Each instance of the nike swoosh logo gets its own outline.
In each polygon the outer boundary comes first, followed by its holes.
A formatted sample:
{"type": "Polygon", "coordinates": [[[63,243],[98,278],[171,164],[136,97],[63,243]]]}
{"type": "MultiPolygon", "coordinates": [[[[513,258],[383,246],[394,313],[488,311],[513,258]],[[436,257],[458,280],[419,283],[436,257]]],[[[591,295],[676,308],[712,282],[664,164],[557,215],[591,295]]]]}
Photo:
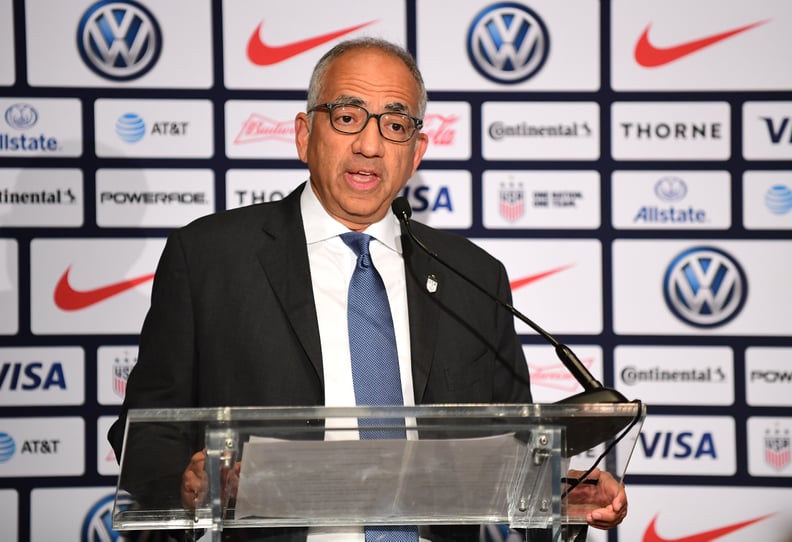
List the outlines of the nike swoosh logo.
{"type": "Polygon", "coordinates": [[[651,43],[648,36],[651,24],[647,26],[637,42],[634,52],[635,59],[639,65],[649,68],[662,66],[671,63],[707,47],[768,22],[769,20],[760,21],[738,28],[670,47],[657,47],[651,43]]]}
{"type": "Polygon", "coordinates": [[[57,307],[65,311],[74,311],[83,309],[99,303],[109,298],[135,287],[152,279],[154,274],[150,274],[112,284],[98,288],[84,291],[75,290],[69,283],[69,275],[71,266],[64,273],[57,284],[54,293],[54,300],[57,307]]]}
{"type": "Polygon", "coordinates": [[[370,21],[359,25],[279,46],[271,46],[263,42],[260,37],[260,32],[263,22],[258,25],[248,41],[247,54],[250,61],[254,64],[260,66],[267,66],[277,64],[346,34],[350,33],[369,25],[377,21],[370,21]]]}
{"type": "Polygon", "coordinates": [[[563,271],[573,266],[575,264],[570,264],[563,266],[519,279],[510,282],[510,286],[512,291],[524,286],[526,286],[539,280],[563,271]]]}
{"type": "Polygon", "coordinates": [[[657,534],[655,526],[657,519],[657,515],[653,518],[646,531],[643,538],[643,542],[710,542],[731,533],[763,520],[773,515],[772,513],[764,516],[738,523],[707,531],[679,538],[664,538],[657,534]]]}

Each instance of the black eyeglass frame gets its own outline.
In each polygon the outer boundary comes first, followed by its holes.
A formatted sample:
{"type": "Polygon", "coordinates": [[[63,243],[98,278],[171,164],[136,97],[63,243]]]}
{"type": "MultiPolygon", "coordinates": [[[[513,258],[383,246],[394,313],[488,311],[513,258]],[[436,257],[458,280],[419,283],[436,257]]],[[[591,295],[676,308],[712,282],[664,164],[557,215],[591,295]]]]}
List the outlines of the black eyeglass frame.
{"type": "Polygon", "coordinates": [[[409,141],[423,127],[423,119],[395,111],[388,111],[381,113],[372,113],[360,105],[349,103],[337,102],[326,103],[318,104],[308,110],[308,113],[312,113],[318,110],[327,110],[329,113],[329,120],[332,128],[340,133],[350,135],[361,133],[368,125],[370,119],[374,117],[377,121],[377,127],[380,134],[386,140],[398,143],[404,143],[409,141]],[[398,140],[390,138],[384,135],[381,124],[381,119],[383,115],[396,115],[408,118],[413,121],[414,125],[413,130],[408,137],[402,140],[398,140]],[[340,129],[334,124],[332,110],[339,107],[354,107],[361,110],[366,114],[366,118],[359,129],[355,131],[349,131],[340,129]]]}

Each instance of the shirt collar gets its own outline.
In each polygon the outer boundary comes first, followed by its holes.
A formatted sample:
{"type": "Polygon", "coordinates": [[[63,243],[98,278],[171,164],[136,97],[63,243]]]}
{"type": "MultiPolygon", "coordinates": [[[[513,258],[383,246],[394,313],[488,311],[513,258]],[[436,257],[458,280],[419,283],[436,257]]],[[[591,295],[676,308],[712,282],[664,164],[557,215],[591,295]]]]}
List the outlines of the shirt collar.
{"type": "MultiPolygon", "coordinates": [[[[349,231],[347,227],[334,219],[327,213],[316,195],[309,180],[301,195],[301,210],[307,245],[318,243],[338,236],[349,231]]],[[[370,235],[398,254],[402,254],[401,237],[401,229],[397,218],[392,213],[388,213],[382,220],[369,226],[364,232],[370,235]]]]}

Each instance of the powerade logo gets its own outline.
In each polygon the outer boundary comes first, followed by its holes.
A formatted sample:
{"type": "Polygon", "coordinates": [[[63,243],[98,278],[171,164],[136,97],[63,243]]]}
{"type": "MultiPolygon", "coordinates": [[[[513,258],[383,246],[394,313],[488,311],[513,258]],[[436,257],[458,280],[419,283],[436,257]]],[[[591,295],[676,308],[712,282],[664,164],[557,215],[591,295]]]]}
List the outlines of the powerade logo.
{"type": "MultiPolygon", "coordinates": [[[[44,134],[32,135],[23,133],[16,135],[5,133],[0,133],[0,151],[43,152],[54,152],[59,150],[58,138],[48,137],[44,134]]],[[[39,113],[34,107],[26,103],[16,103],[8,107],[4,114],[4,119],[7,125],[14,130],[25,131],[35,126],[39,118],[39,113]]]]}
{"type": "Polygon", "coordinates": [[[4,463],[10,460],[14,455],[16,451],[16,444],[12,436],[4,432],[0,432],[0,463],[4,463]]]}
{"type": "MultiPolygon", "coordinates": [[[[83,522],[81,530],[81,542],[112,542],[124,540],[128,540],[128,538],[112,529],[112,515],[115,498],[115,494],[109,494],[95,503],[88,512],[83,522]]],[[[118,503],[120,511],[128,509],[132,501],[128,496],[119,495],[118,499],[118,503]]]]}
{"type": "Polygon", "coordinates": [[[684,251],[675,257],[666,270],[663,287],[666,304],[673,314],[681,320],[696,327],[709,328],[722,325],[734,318],[742,309],[747,298],[748,287],[745,273],[734,258],[722,250],[711,247],[695,247],[684,251]]]}
{"type": "Polygon", "coordinates": [[[120,139],[127,143],[138,143],[146,134],[146,125],[144,119],[135,113],[126,113],[116,121],[115,130],[120,139]]]}
{"type": "Polygon", "coordinates": [[[77,44],[82,61],[96,74],[104,78],[116,81],[126,81],[139,78],[153,68],[159,58],[162,46],[162,34],[155,18],[144,6],[131,0],[101,0],[88,8],[80,20],[77,32],[77,44]]]}
{"type": "Polygon", "coordinates": [[[506,84],[516,84],[533,77],[543,66],[547,59],[550,48],[549,34],[543,21],[535,12],[518,3],[505,2],[491,5],[479,13],[471,23],[467,39],[467,49],[469,58],[475,69],[484,77],[497,83],[506,84]]]}

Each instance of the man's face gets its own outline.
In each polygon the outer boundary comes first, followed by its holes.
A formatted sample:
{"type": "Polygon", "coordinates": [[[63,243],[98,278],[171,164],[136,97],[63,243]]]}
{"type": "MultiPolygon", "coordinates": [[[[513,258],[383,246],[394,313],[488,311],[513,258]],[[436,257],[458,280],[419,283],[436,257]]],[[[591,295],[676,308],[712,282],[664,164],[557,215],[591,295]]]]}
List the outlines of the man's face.
{"type": "MultiPolygon", "coordinates": [[[[306,113],[299,113],[295,119],[296,141],[299,158],[308,165],[316,195],[329,214],[352,230],[362,231],[371,224],[380,220],[389,212],[390,204],[416,170],[425,152],[428,138],[425,134],[416,133],[408,142],[398,143],[384,139],[379,132],[376,119],[371,118],[361,133],[349,135],[338,132],[331,127],[328,110],[320,109],[314,112],[312,126],[306,113]]],[[[396,57],[375,49],[355,49],[347,52],[333,61],[325,73],[319,103],[354,102],[374,114],[397,110],[416,117],[419,97],[417,85],[406,66],[396,57]]]]}

